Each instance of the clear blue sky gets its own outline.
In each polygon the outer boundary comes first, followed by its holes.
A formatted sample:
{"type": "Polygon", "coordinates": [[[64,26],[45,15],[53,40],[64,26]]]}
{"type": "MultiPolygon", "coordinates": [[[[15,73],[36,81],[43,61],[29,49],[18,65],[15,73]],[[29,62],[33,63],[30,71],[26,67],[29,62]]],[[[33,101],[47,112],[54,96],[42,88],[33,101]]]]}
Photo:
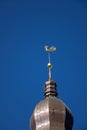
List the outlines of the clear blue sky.
{"type": "Polygon", "coordinates": [[[44,98],[43,94],[44,92],[44,83],[48,78],[47,61],[47,55],[44,49],[44,45],[50,45],[48,46],[54,45],[57,47],[57,51],[52,54],[53,72],[53,79],[58,85],[57,89],[59,94],[59,98],[63,100],[71,110],[74,116],[74,125],[73,130],[87,130],[87,1],[85,0],[40,0],[31,0],[33,1],[27,0],[0,0],[0,130],[29,130],[29,120],[35,106],[38,102],[44,98]]]}

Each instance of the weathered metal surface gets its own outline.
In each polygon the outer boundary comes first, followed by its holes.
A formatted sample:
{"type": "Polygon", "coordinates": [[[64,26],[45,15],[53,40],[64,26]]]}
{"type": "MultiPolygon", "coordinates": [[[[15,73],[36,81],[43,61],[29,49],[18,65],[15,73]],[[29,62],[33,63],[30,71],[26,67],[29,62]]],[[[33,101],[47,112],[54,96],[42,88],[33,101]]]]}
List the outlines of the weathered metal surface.
{"type": "Polygon", "coordinates": [[[45,97],[47,98],[43,100],[38,104],[37,104],[32,117],[31,120],[30,127],[31,125],[31,130],[72,130],[73,120],[72,114],[71,113],[61,100],[55,97],[51,96],[47,97],[45,97]],[[68,120],[67,119],[71,120],[72,121],[68,123],[70,123],[72,124],[67,124],[68,122],[67,122],[68,120]],[[66,109],[68,110],[68,114],[70,114],[66,116],[66,109]],[[70,115],[70,119],[68,118],[70,115]]]}
{"type": "Polygon", "coordinates": [[[35,109],[31,118],[30,124],[31,130],[72,130],[73,122],[73,117],[70,110],[67,107],[60,99],[56,98],[57,94],[56,87],[56,83],[52,80],[48,80],[45,84],[45,94],[44,92],[45,99],[40,102],[40,103],[36,105],[35,109]]]}
{"type": "Polygon", "coordinates": [[[51,95],[52,96],[57,96],[58,95],[57,92],[56,87],[57,87],[56,83],[52,80],[48,80],[45,84],[45,91],[44,96],[46,97],[51,95]]]}

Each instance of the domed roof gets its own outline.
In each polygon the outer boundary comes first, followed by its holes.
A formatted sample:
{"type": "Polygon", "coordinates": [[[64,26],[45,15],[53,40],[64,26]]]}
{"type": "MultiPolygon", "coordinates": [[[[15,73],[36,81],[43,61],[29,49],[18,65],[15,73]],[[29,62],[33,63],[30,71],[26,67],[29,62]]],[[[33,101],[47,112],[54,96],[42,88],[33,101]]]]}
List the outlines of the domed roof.
{"type": "Polygon", "coordinates": [[[48,81],[46,81],[45,86],[45,91],[44,93],[45,99],[39,102],[36,106],[32,116],[30,120],[30,126],[31,130],[72,130],[73,124],[73,117],[71,112],[65,104],[58,98],[55,97],[58,95],[56,88],[57,85],[56,84],[52,79],[52,73],[51,68],[52,70],[52,65],[50,61],[50,53],[56,50],[56,47],[52,46],[53,47],[48,48],[48,46],[45,46],[45,49],[48,54],[49,63],[48,64],[49,73],[48,77],[49,75],[48,81]]]}
{"type": "Polygon", "coordinates": [[[54,96],[49,96],[47,97],[43,100],[39,102],[36,106],[32,116],[31,119],[30,124],[31,130],[72,130],[73,122],[73,117],[70,111],[64,103],[59,99],[54,96]]]}

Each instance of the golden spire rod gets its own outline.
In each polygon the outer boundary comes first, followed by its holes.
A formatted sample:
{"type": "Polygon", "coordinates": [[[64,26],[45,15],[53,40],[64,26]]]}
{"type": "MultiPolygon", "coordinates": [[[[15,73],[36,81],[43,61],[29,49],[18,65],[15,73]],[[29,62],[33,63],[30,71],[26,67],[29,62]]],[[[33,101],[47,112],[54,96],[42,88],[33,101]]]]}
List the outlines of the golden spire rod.
{"type": "Polygon", "coordinates": [[[51,46],[49,49],[48,46],[45,46],[45,49],[48,54],[48,61],[49,61],[47,65],[47,66],[49,70],[49,80],[53,79],[52,78],[52,71],[51,73],[52,66],[50,57],[50,53],[56,50],[56,47],[55,46],[51,46]]]}

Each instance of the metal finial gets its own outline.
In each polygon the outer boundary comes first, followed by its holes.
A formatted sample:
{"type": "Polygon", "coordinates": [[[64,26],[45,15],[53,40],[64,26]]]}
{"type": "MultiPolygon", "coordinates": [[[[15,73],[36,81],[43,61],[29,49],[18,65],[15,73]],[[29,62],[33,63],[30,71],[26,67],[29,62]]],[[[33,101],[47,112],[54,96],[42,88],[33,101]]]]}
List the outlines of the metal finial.
{"type": "Polygon", "coordinates": [[[50,58],[50,53],[56,50],[56,47],[55,46],[51,46],[49,49],[47,45],[46,44],[45,49],[48,54],[48,61],[49,61],[47,65],[47,66],[49,69],[49,80],[51,80],[52,76],[52,71],[51,73],[52,66],[50,58]]]}

